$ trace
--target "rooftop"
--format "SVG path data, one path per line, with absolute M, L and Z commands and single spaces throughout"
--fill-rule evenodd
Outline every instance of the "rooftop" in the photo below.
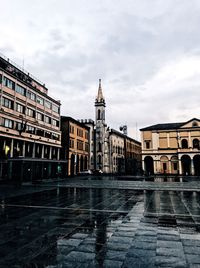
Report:
M 200 121 L 199 119 L 195 118 L 191 119 L 190 120 L 185 122 L 171 123 L 166 123 L 158 124 L 147 127 L 140 129 L 140 131 L 153 130 L 163 130 L 178 129 L 188 123 L 192 121 Z

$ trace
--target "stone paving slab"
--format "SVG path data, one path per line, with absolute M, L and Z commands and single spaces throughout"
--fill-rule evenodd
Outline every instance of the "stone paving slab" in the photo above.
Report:
M 72 188 L 60 187 L 58 193 L 57 188 L 43 191 L 29 192 L 26 196 L 24 192 L 16 198 L 9 196 L 9 207 L 6 198 L 4 204 L 0 206 L 0 267 L 7 267 L 15 265 L 34 267 L 80 267 L 188 267 L 200 267 L 200 236 L 198 226 L 192 213 L 197 213 L 200 200 L 200 194 L 172 192 L 146 192 L 127 189 L 107 189 L 103 190 L 99 189 Z M 191 226 L 180 224 L 176 217 L 180 217 L 176 212 L 185 214 L 183 215 Z M 169 221 L 169 215 L 173 215 L 173 221 Z M 127 202 L 131 205 L 125 210 Z M 160 221 L 161 215 L 164 220 Z M 29 204 L 24 206 L 24 202 Z M 112 207 L 112 211 L 107 210 Z M 159 203 L 154 202 L 158 199 Z

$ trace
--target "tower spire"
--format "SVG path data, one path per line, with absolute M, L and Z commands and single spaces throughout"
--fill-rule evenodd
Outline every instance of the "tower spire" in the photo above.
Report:
M 99 79 L 99 83 L 98 94 L 97 95 L 96 102 L 105 102 L 105 98 L 104 100 L 101 84 L 101 79 Z

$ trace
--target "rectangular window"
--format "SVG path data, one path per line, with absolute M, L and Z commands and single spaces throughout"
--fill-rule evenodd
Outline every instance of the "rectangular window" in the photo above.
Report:
M 45 134 L 46 139 L 47 138 L 51 138 L 51 132 L 46 131 Z
M 22 105 L 18 103 L 16 103 L 16 111 L 20 113 L 25 113 L 25 107 Z
M 27 90 L 27 94 L 26 94 L 28 98 L 34 101 L 36 100 L 36 94 L 29 90 Z
M 13 109 L 14 102 L 4 97 L 3 97 L 2 101 L 2 105 L 5 107 L 10 108 L 8 109 Z
M 88 139 L 89 137 L 88 131 L 86 131 L 85 134 L 85 139 Z
M 52 106 L 52 110 L 57 113 L 59 113 L 59 107 L 53 104 Z
M 35 111 L 29 108 L 27 108 L 27 112 L 26 112 L 28 116 L 33 117 L 31 118 L 35 118 Z
M 37 96 L 37 103 L 41 104 L 39 105 L 44 105 L 44 99 L 39 96 Z
M 27 125 L 26 132 L 31 134 L 35 134 L 35 128 L 33 126 Z
M 44 115 L 38 112 L 37 111 L 36 118 L 37 120 L 44 121 Z
M 26 89 L 21 86 L 17 84 L 16 83 L 15 91 L 20 94 L 24 96 L 26 95 Z
M 77 129 L 77 136 L 82 137 L 83 137 L 83 130 L 78 128 Z
M 49 109 L 51 109 L 51 103 L 49 101 L 45 100 L 45 107 Z
M 74 140 L 72 139 L 70 139 L 70 148 L 74 148 Z
M 11 80 L 4 76 L 3 79 L 3 85 L 9 88 L 14 90 L 15 88 L 15 83 Z
M 177 163 L 173 163 L 174 167 L 174 170 L 177 171 L 178 167 Z
M 55 126 L 59 127 L 59 121 L 54 119 L 52 119 L 52 125 Z M 71 129 L 71 126 L 70 127 Z M 71 134 L 71 131 L 70 132 Z
M 36 132 L 37 135 L 40 136 L 44 137 L 44 130 L 41 129 L 37 129 Z
M 144 142 L 146 143 L 146 149 L 150 149 L 150 142 L 148 141 Z
M 3 122 L 3 126 L 7 128 L 13 128 L 13 121 L 9 119 L 5 119 L 4 117 Z
M 78 140 L 77 143 L 77 149 L 79 150 L 83 150 L 83 142 Z
M 47 124 L 51 124 L 51 118 L 47 116 L 45 116 L 45 121 Z
M 74 126 L 70 125 L 70 133 L 73 134 L 74 134 Z
M 52 133 L 52 139 L 57 140 L 59 140 L 59 135 L 54 133 Z
M 16 122 L 16 130 L 21 131 L 23 128 L 23 124 L 19 122 Z

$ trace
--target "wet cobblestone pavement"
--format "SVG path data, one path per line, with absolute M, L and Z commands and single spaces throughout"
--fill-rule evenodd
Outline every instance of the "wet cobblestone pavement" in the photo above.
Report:
M 66 182 L 33 186 L 23 186 L 19 189 L 14 189 L 7 187 L 1 187 L 0 226 L 0 267 L 112 267 L 200 267 L 200 193 L 196 191 L 179 191 L 155 190 L 137 190 L 124 186 L 132 183 L 125 181 L 112 181 L 109 187 L 101 189 L 102 181 L 96 182 L 96 189 L 93 182 L 87 180 L 76 181 L 76 187 L 68 187 Z M 81 185 L 85 183 L 94 185 L 88 189 Z M 125 185 L 120 189 L 116 188 L 121 184 Z

